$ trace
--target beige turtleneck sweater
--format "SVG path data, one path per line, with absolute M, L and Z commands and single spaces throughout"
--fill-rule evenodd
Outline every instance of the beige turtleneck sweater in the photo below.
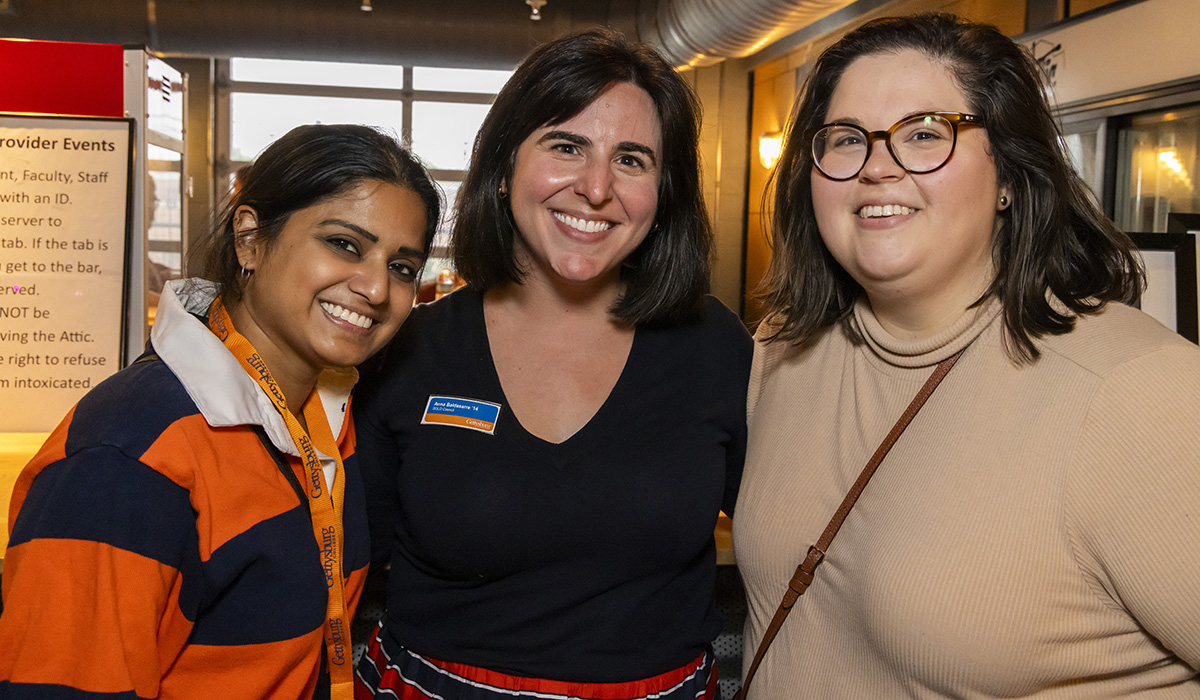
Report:
M 746 627 L 747 666 L 792 574 L 877 446 L 939 361 L 965 346 L 970 346 L 883 462 L 837 536 L 811 587 L 788 618 L 753 682 L 750 700 L 929 698 L 1200 698 L 1200 396 L 1200 351 L 1139 311 L 1117 304 L 1079 320 L 1073 332 L 1040 340 L 1041 359 L 1019 366 L 1004 353 L 998 303 L 968 312 L 955 326 L 931 340 L 905 343 L 885 333 L 864 302 L 855 311 L 867 345 L 852 345 L 839 327 L 802 351 L 786 343 L 757 343 L 750 385 L 749 448 L 734 525 L 734 545 L 751 607 Z

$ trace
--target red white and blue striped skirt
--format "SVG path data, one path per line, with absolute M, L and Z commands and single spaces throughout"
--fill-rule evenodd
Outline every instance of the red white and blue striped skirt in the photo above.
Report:
M 379 698 L 406 700 L 720 700 L 713 652 L 709 651 L 685 666 L 654 677 L 623 683 L 577 683 L 513 676 L 477 667 L 429 659 L 403 648 L 384 650 L 379 626 L 357 668 L 355 683 L 355 700 L 372 700 Z

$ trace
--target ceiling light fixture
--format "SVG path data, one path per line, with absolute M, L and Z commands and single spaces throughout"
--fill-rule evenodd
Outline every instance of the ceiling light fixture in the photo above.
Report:
M 361 4 L 360 9 L 365 12 L 371 12 L 373 9 L 371 4 L 372 0 L 361 0 Z
M 536 21 L 541 20 L 542 17 L 541 12 L 541 8 L 547 4 L 547 0 L 525 0 L 525 3 L 530 6 L 532 10 L 530 15 L 530 19 Z

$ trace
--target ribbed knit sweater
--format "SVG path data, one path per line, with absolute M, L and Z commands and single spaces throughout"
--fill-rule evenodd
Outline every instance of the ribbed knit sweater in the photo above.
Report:
M 746 627 L 747 665 L 793 573 L 876 447 L 939 361 L 965 346 L 970 346 L 889 454 L 843 525 L 807 594 L 799 601 L 767 655 L 752 686 L 751 700 L 925 698 L 1200 698 L 1200 402 L 1200 351 L 1136 309 L 1116 304 L 1078 320 L 1075 331 L 1039 340 L 1040 359 L 1017 364 L 1005 352 L 998 303 L 968 311 L 954 327 L 927 341 L 905 342 L 888 335 L 861 301 L 854 318 L 867 343 L 855 344 L 837 327 L 803 349 L 786 342 L 757 343 L 749 390 L 749 448 L 734 526 L 734 545 L 751 607 Z

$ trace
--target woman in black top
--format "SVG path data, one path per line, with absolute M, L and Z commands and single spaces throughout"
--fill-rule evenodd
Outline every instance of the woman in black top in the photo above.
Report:
M 744 401 L 751 348 L 747 332 L 734 314 L 706 294 L 711 234 L 700 192 L 697 150 L 698 104 L 685 83 L 656 53 L 608 31 L 591 31 L 550 43 L 530 55 L 503 89 L 481 129 L 460 197 L 453 244 L 456 265 L 470 286 L 414 312 L 405 333 L 365 375 L 356 401 L 359 454 L 365 469 L 376 561 L 391 561 L 387 614 L 359 670 L 360 694 L 407 698 L 511 698 L 517 690 L 539 697 L 715 698 L 716 676 L 708 646 L 721 627 L 713 605 L 715 554 L 712 532 L 720 508 L 732 509 L 745 451 Z

